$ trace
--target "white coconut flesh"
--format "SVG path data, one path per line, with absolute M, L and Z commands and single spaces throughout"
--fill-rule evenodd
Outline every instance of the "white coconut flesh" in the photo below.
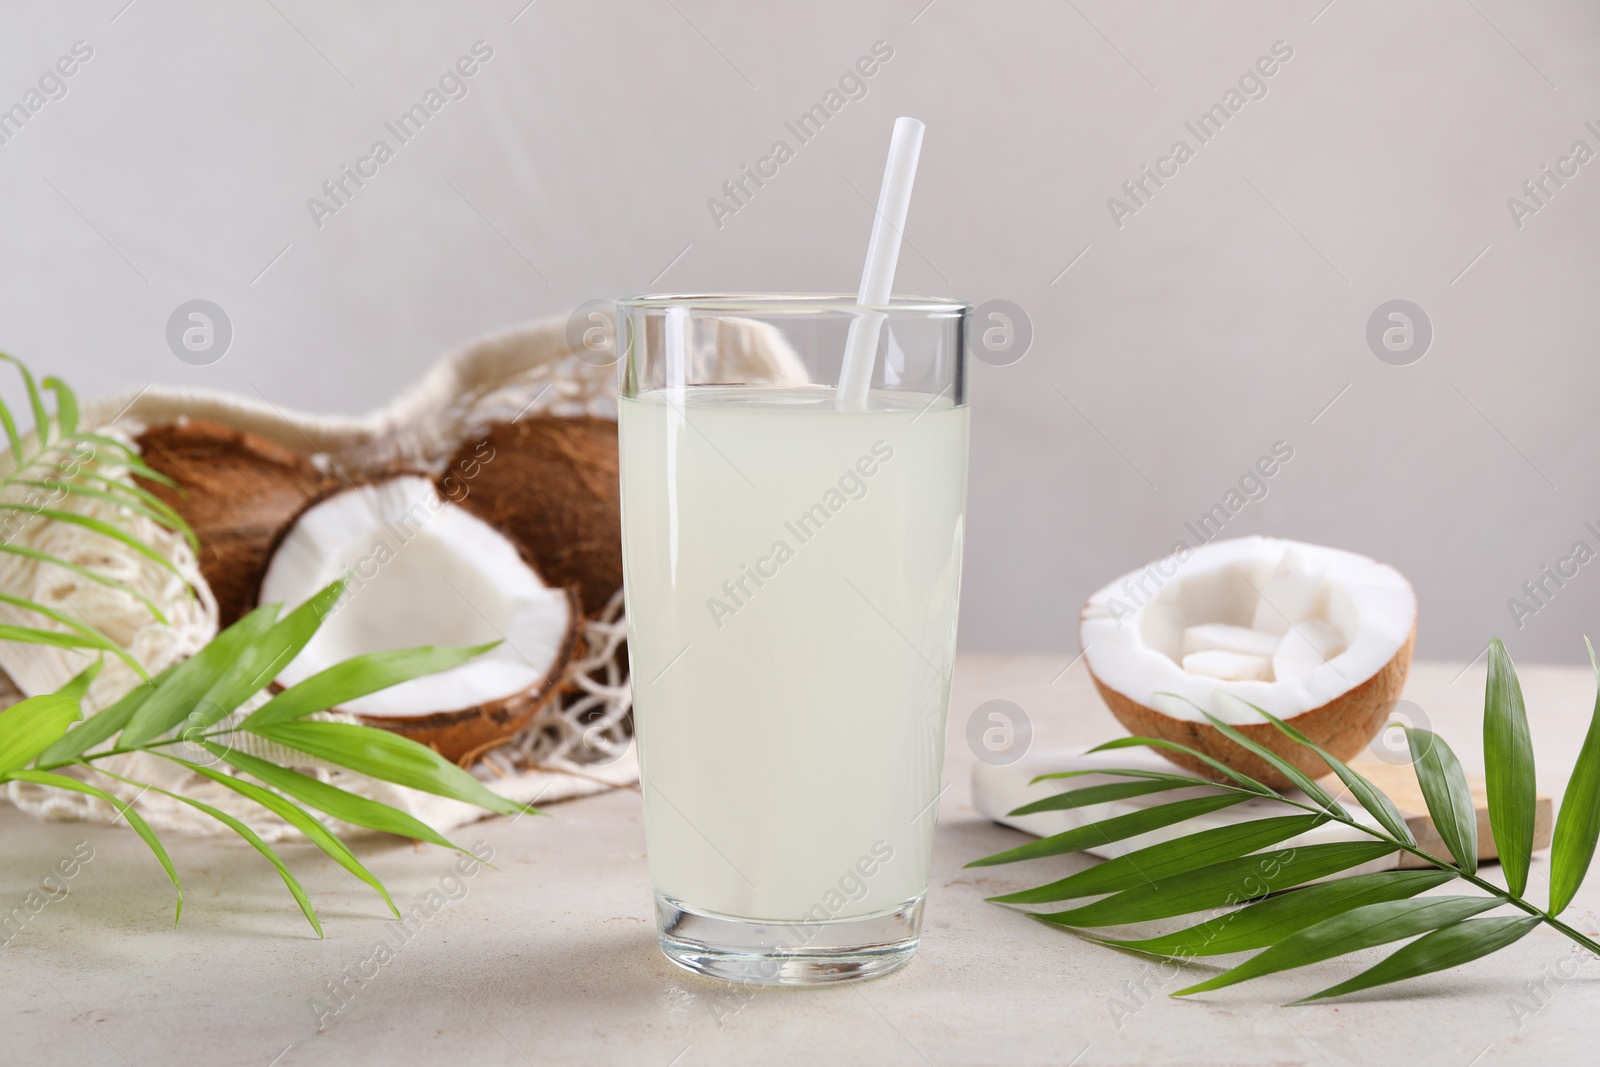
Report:
M 1246 702 L 1285 719 L 1320 708 L 1371 678 L 1395 657 L 1413 633 L 1417 605 L 1410 584 L 1393 568 L 1343 550 L 1265 537 L 1248 537 L 1216 542 L 1163 559 L 1115 580 L 1090 598 L 1081 620 L 1080 639 L 1087 665 L 1101 684 L 1174 719 L 1204 721 L 1194 704 L 1235 725 L 1262 721 Z
M 340 491 L 307 509 L 281 540 L 267 568 L 260 591 L 260 603 L 281 603 L 291 610 L 339 577 L 350 577 L 344 597 L 303 650 L 277 677 L 287 687 L 353 656 L 374 651 L 430 645 L 476 645 L 503 640 L 499 646 L 458 667 L 346 702 L 340 709 L 371 717 L 406 717 L 459 710 L 505 698 L 547 683 L 568 644 L 575 621 L 567 591 L 548 587 L 506 536 L 462 507 L 440 498 L 430 480 L 404 475 L 378 484 Z

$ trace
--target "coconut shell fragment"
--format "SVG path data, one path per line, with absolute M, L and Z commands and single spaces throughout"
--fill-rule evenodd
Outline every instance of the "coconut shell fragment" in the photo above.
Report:
M 584 613 L 598 613 L 622 585 L 617 429 L 614 421 L 592 417 L 533 416 L 492 427 L 484 439 L 461 447 L 438 482 L 441 496 L 459 503 L 512 536 L 524 546 L 545 578 L 555 584 L 576 586 Z
M 287 523 L 328 487 L 329 480 L 303 457 L 258 436 L 212 421 L 195 419 L 151 428 L 136 441 L 146 464 L 177 482 L 181 492 L 154 482 L 141 483 L 177 511 L 194 530 L 200 544 L 199 568 L 217 600 L 220 626 L 226 627 L 246 613 L 253 605 L 273 543 Z

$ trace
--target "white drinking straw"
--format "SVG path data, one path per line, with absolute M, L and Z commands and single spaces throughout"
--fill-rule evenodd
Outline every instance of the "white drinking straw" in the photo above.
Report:
M 664 342 L 667 412 L 669 431 L 666 438 L 666 487 L 668 542 L 669 580 L 676 584 L 679 561 L 679 517 L 678 452 L 686 421 L 687 383 L 692 372 L 693 341 L 692 324 L 687 307 L 673 306 L 667 309 L 664 324 Z
M 913 117 L 898 117 L 895 122 L 858 295 L 858 304 L 878 308 L 889 302 L 925 126 Z M 883 317 L 882 312 L 859 314 L 850 325 L 837 395 L 838 408 L 846 410 L 865 409 Z

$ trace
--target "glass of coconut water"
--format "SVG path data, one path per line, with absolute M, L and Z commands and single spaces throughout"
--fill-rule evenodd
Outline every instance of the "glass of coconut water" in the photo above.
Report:
M 672 961 L 693 971 L 750 983 L 811 984 L 882 974 L 906 962 L 917 946 L 937 810 L 961 571 L 968 436 L 964 333 L 968 306 L 955 302 L 901 297 L 870 307 L 848 296 L 645 296 L 621 302 L 618 321 L 622 376 L 619 421 L 628 638 L 646 831 L 661 946 Z M 854 395 L 837 387 L 852 330 L 876 339 L 870 377 Z

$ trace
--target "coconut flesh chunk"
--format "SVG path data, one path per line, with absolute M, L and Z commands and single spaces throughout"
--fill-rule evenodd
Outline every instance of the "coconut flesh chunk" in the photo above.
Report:
M 1212 649 L 1185 654 L 1181 661 L 1182 670 L 1192 675 L 1231 680 L 1271 680 L 1273 662 L 1265 656 L 1216 649 Z
M 1332 624 L 1320 619 L 1308 619 L 1297 624 L 1283 636 L 1271 660 L 1272 675 L 1275 680 L 1292 681 L 1330 661 L 1343 650 L 1343 637 Z
M 553 690 L 572 648 L 578 618 L 569 591 L 547 586 L 506 536 L 465 509 L 441 498 L 428 478 L 404 475 L 377 484 L 337 491 L 304 511 L 277 545 L 261 584 L 259 603 L 283 603 L 287 612 L 339 577 L 349 575 L 347 591 L 306 647 L 277 677 L 287 687 L 352 656 L 373 651 L 431 645 L 502 644 L 463 665 L 345 702 L 338 710 L 398 724 L 426 715 L 437 725 L 442 713 L 472 713 L 476 721 L 498 712 L 503 722 L 532 714 L 542 696 Z M 474 727 L 472 739 L 480 743 L 485 731 Z
M 1205 721 L 1190 701 L 1230 724 L 1262 722 L 1245 700 L 1283 719 L 1321 708 L 1377 675 L 1409 645 L 1416 621 L 1416 600 L 1408 582 L 1393 568 L 1342 550 L 1263 537 L 1216 541 L 1180 556 L 1168 557 L 1115 581 L 1091 597 L 1084 611 L 1079 634 L 1087 662 L 1098 683 L 1144 706 L 1180 720 Z
M 1286 634 L 1294 624 L 1310 619 L 1315 614 L 1326 583 L 1313 562 L 1308 561 L 1305 554 L 1292 547 L 1285 550 L 1265 582 L 1260 585 L 1251 625 L 1257 631 L 1279 636 Z
M 1262 587 L 1253 610 L 1251 628 L 1217 622 L 1188 626 L 1183 630 L 1181 668 L 1191 675 L 1237 681 L 1293 680 L 1338 654 L 1347 644 L 1339 630 L 1323 619 L 1311 617 L 1319 608 L 1326 584 L 1321 574 L 1310 571 L 1303 555 L 1293 548 L 1286 549 Z
M 1213 650 L 1244 654 L 1250 656 L 1271 658 L 1280 644 L 1280 638 L 1257 630 L 1223 623 L 1208 623 L 1185 628 L 1183 636 L 1183 651 L 1185 655 Z

